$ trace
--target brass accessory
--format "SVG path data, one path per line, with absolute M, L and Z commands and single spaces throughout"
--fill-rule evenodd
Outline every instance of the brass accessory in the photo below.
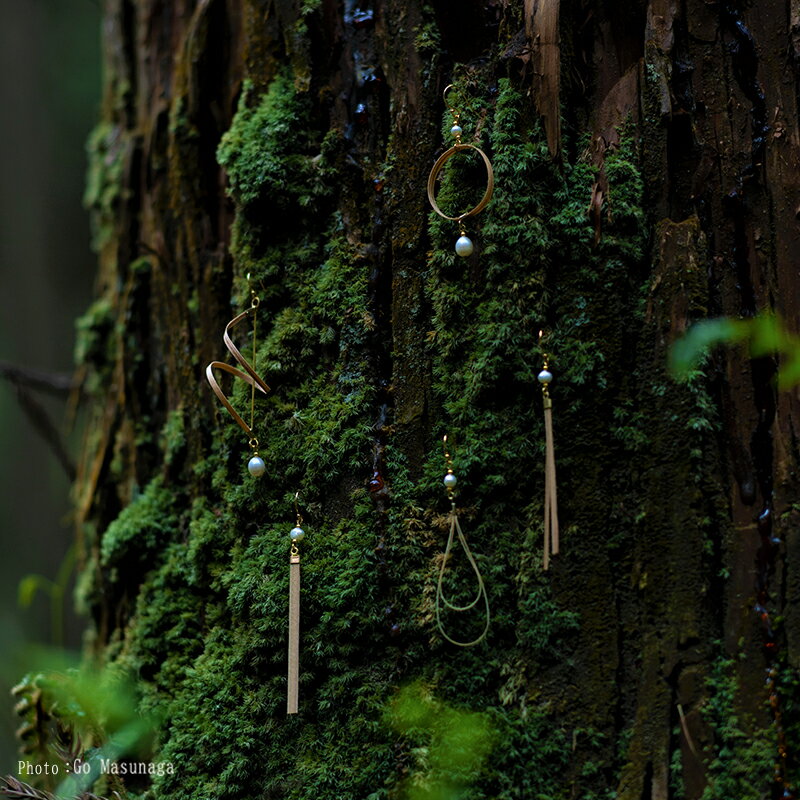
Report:
M 445 219 L 461 223 L 465 219 L 471 216 L 475 216 L 487 206 L 492 197 L 494 185 L 494 176 L 491 163 L 485 153 L 479 148 L 473 144 L 456 143 L 455 145 L 443 153 L 434 164 L 428 179 L 427 187 L 428 199 L 435 212 Z M 468 150 L 474 150 L 481 156 L 487 169 L 487 187 L 481 200 L 473 209 L 456 216 L 449 216 L 442 211 L 435 198 L 435 184 L 439 174 L 447 161 L 456 154 Z
M 305 536 L 305 532 L 301 527 L 303 520 L 299 510 L 299 492 L 296 492 L 294 501 L 296 520 L 295 526 L 290 532 L 291 546 L 290 550 L 289 593 L 288 665 L 287 686 L 287 714 L 294 714 L 298 712 L 299 689 L 299 655 L 300 633 L 300 552 L 297 545 Z
M 464 535 L 457 516 L 455 500 L 455 489 L 457 482 L 447 444 L 446 434 L 443 439 L 443 444 L 447 471 L 443 480 L 451 506 L 449 534 L 437 581 L 435 608 L 437 626 L 443 637 L 454 645 L 465 647 L 477 645 L 486 637 L 490 623 L 490 612 L 487 593 L 481 573 Z M 455 604 L 445 596 L 443 586 L 444 576 L 456 534 L 475 576 L 478 589 L 476 596 L 471 602 L 463 605 Z M 469 641 L 457 640 L 447 633 L 442 622 L 442 608 L 459 613 L 469 611 L 476 607 L 482 598 L 484 602 L 485 612 L 485 622 L 482 630 L 477 637 Z
M 543 367 L 538 376 L 538 380 L 542 387 L 544 414 L 546 451 L 545 466 L 544 539 L 543 567 L 546 572 L 549 568 L 550 557 L 559 553 L 559 530 L 557 496 L 556 471 L 554 452 L 554 441 L 552 415 L 553 404 L 549 391 L 549 385 L 553 378 L 552 374 L 549 368 L 549 358 L 547 353 L 543 353 Z M 539 331 L 540 343 L 544 332 Z
M 257 343 L 257 320 L 256 313 L 261 300 L 250 286 L 250 307 L 230 321 L 224 329 L 223 340 L 227 349 L 242 368 L 241 370 L 222 361 L 213 361 L 206 366 L 206 379 L 217 397 L 248 437 L 248 443 L 252 452 L 248 467 L 250 473 L 257 477 L 263 474 L 265 470 L 264 462 L 258 454 L 259 441 L 254 435 L 255 393 L 257 389 L 266 395 L 271 389 L 256 372 L 254 368 L 244 357 L 233 341 L 230 334 L 231 329 L 248 317 L 252 317 L 252 336 L 253 364 L 256 360 Z M 251 386 L 250 411 L 249 425 L 236 410 L 220 387 L 214 374 L 216 368 L 243 380 Z M 250 275 L 248 274 L 248 286 L 250 283 Z
M 455 248 L 456 253 L 463 257 L 471 255 L 474 249 L 473 241 L 466 235 L 465 219 L 476 215 L 486 207 L 491 199 L 494 187 L 494 175 L 491 163 L 485 152 L 473 144 L 461 142 L 462 130 L 460 123 L 460 112 L 453 108 L 447 101 L 447 92 L 453 88 L 452 84 L 444 89 L 443 98 L 453 116 L 453 124 L 451 131 L 456 140 L 455 144 L 439 156 L 432 168 L 427 183 L 427 193 L 430 204 L 436 213 L 442 218 L 459 223 L 460 236 L 456 243 Z M 487 171 L 487 185 L 483 196 L 478 204 L 467 212 L 454 216 L 449 216 L 442 211 L 436 200 L 436 181 L 447 161 L 458 153 L 465 152 L 470 150 L 477 152 L 482 158 Z

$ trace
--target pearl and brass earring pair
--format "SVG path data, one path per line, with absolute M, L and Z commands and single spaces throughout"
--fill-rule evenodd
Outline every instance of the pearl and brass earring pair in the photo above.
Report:
M 438 577 L 436 592 L 435 610 L 437 626 L 442 636 L 452 644 L 463 647 L 469 647 L 479 644 L 487 635 L 490 623 L 490 612 L 487 593 L 482 575 L 461 528 L 456 508 L 455 497 L 457 478 L 454 472 L 452 459 L 448 450 L 447 435 L 443 439 L 444 452 L 447 469 L 443 482 L 452 508 L 449 517 L 450 527 L 449 534 Z M 461 605 L 454 603 L 446 597 L 443 585 L 456 534 L 475 577 L 477 586 L 477 593 L 471 602 Z M 444 610 L 460 613 L 467 612 L 477 607 L 482 598 L 484 602 L 485 614 L 485 622 L 481 633 L 474 639 L 465 641 L 454 638 L 445 629 L 442 618 Z
M 251 450 L 251 456 L 248 462 L 248 469 L 251 475 L 258 478 L 265 473 L 266 466 L 258 451 L 259 443 L 254 433 L 255 405 L 255 397 L 256 389 L 266 395 L 271 389 L 256 372 L 254 366 L 247 361 L 232 340 L 230 330 L 248 317 L 252 318 L 252 360 L 255 365 L 257 352 L 257 311 L 260 304 L 260 299 L 253 288 L 248 274 L 247 279 L 250 298 L 250 306 L 229 322 L 224 329 L 223 340 L 226 347 L 240 366 L 241 370 L 221 361 L 213 361 L 206 366 L 206 379 L 217 397 L 248 437 L 248 444 Z M 219 385 L 214 374 L 215 369 L 222 370 L 249 384 L 251 388 L 249 425 L 235 409 Z
M 458 223 L 460 235 L 455 244 L 455 253 L 462 257 L 469 257 L 474 252 L 474 243 L 467 234 L 465 220 L 476 215 L 486 207 L 490 201 L 493 193 L 494 183 L 494 175 L 491 163 L 486 154 L 476 145 L 462 142 L 461 114 L 447 102 L 447 94 L 453 87 L 452 83 L 444 89 L 443 99 L 452 115 L 452 125 L 450 132 L 455 139 L 455 144 L 439 156 L 432 168 L 427 183 L 427 195 L 430 203 L 435 212 L 444 219 Z M 436 195 L 436 182 L 447 161 L 459 153 L 464 153 L 472 150 L 481 156 L 487 171 L 487 185 L 483 196 L 477 205 L 468 211 L 455 216 L 449 216 L 442 211 L 437 202 Z

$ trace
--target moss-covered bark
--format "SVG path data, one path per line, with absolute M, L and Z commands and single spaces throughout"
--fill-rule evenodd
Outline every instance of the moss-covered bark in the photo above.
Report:
M 97 301 L 80 323 L 79 356 L 95 399 L 76 493 L 84 553 L 80 600 L 92 619 L 94 657 L 138 676 L 144 704 L 165 714 L 157 758 L 172 760 L 178 774 L 156 777 L 149 796 L 161 798 L 401 798 L 415 782 L 432 798 L 446 786 L 468 798 L 749 799 L 771 796 L 779 743 L 764 669 L 775 667 L 778 707 L 790 736 L 798 730 L 797 396 L 773 392 L 774 363 L 736 351 L 715 355 L 686 385 L 673 382 L 665 369 L 669 345 L 695 318 L 773 309 L 796 327 L 797 58 L 780 3 L 753 14 L 730 2 L 562 4 L 560 19 L 562 143 L 554 162 L 532 97 L 525 3 L 349 2 L 270 0 L 106 0 L 106 89 L 102 119 L 92 140 L 88 202 L 94 210 L 100 267 Z M 434 585 L 447 530 L 441 435 L 454 437 L 462 519 L 486 579 L 494 617 L 487 644 L 463 652 L 441 641 L 433 620 Z M 477 254 L 460 261 L 451 251 L 457 229 L 429 213 L 424 182 L 450 128 L 440 91 L 454 81 L 467 141 L 478 141 L 495 164 L 495 199 L 471 227 Z M 223 355 L 222 328 L 247 300 L 247 273 L 261 292 L 259 370 L 274 390 L 257 405 L 257 432 L 268 475 L 256 482 L 246 474 L 247 443 L 203 382 L 204 364 Z M 393 727 L 386 714 L 398 686 L 415 681 L 436 702 L 486 714 L 492 756 L 470 769 L 440 753 L 447 741 L 435 726 Z M 541 572 L 543 428 L 538 385 L 540 327 L 551 355 L 563 549 L 548 575 Z M 288 531 L 298 490 L 305 509 L 301 714 L 284 716 Z M 453 165 L 441 188 L 442 203 L 468 203 L 481 192 L 482 173 Z M 752 608 L 758 599 L 776 630 L 770 639 Z M 248 403 L 244 385 L 231 387 L 235 403 Z

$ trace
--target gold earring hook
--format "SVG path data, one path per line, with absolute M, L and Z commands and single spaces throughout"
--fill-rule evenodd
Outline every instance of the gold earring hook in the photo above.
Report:
M 251 302 L 250 307 L 253 310 L 259 307 L 260 299 L 252 285 L 251 278 L 251 273 L 248 272 L 246 276 L 247 284 Z
M 447 469 L 448 473 L 453 474 L 453 464 L 450 452 L 449 452 L 447 443 L 448 437 L 446 433 L 443 438 L 443 447 L 445 460 L 447 465 Z
M 457 126 L 460 118 L 460 112 L 451 105 L 447 98 L 447 95 L 450 90 L 454 89 L 454 84 L 449 84 L 443 91 L 442 95 L 443 101 L 453 116 L 454 122 Z
M 302 516 L 299 511 L 299 496 L 301 492 L 297 491 L 294 498 L 294 505 L 296 516 L 296 526 L 300 527 L 303 521 Z
M 542 351 L 542 355 L 544 363 L 544 368 L 547 369 L 548 361 L 549 357 L 547 353 L 544 349 L 542 345 L 542 341 L 545 337 L 544 336 L 544 332 L 541 328 L 539 331 L 538 343 L 539 347 Z

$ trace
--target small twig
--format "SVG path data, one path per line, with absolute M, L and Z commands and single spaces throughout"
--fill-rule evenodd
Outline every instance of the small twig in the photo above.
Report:
M 59 461 L 69 477 L 70 481 L 74 481 L 76 476 L 76 469 L 67 452 L 59 432 L 43 407 L 22 384 L 15 383 L 17 397 L 23 410 L 35 428 L 50 446 Z
M 684 712 L 681 704 L 677 702 L 677 707 L 679 715 L 680 724 L 690 750 L 694 755 L 695 757 L 699 758 L 697 751 L 687 725 Z
M 42 405 L 35 399 L 30 390 L 37 390 L 61 397 L 74 397 L 78 386 L 72 376 L 17 366 L 8 362 L 0 361 L 0 378 L 5 378 L 15 389 L 19 403 L 34 427 L 49 445 L 71 481 L 75 481 L 76 469 L 68 454 L 59 432 Z
M 29 785 L 22 782 L 11 776 L 6 776 L 0 779 L 0 794 L 4 795 L 12 800 L 58 800 L 55 796 L 47 792 L 38 790 Z
M 59 396 L 67 396 L 76 386 L 73 376 L 65 374 L 52 373 L 15 365 L 4 361 L 0 361 L 0 377 L 5 378 L 16 385 L 23 385 L 30 388 L 44 391 Z
M 0 779 L 0 795 L 3 795 L 11 800 L 64 800 L 55 795 L 35 788 L 11 776 L 6 776 Z M 106 799 L 87 791 L 75 796 L 74 800 L 106 800 Z M 121 795 L 116 791 L 113 793 L 116 800 L 122 800 Z

